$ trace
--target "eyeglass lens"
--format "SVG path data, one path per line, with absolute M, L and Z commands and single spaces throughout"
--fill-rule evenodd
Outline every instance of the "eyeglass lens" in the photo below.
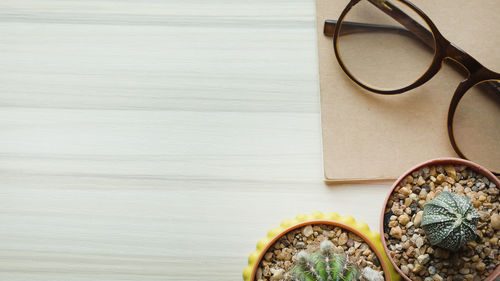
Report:
M 433 61 L 435 46 L 433 36 L 428 36 L 432 39 L 426 44 L 399 22 L 384 12 L 385 7 L 379 8 L 370 0 L 361 0 L 350 10 L 341 24 L 337 44 L 340 57 L 347 71 L 359 82 L 371 88 L 383 90 L 397 90 L 410 85 L 420 78 L 427 70 Z M 429 31 L 429 35 L 432 34 L 428 25 L 415 11 L 398 1 L 391 1 L 392 5 L 404 12 L 413 20 Z
M 456 143 L 458 147 L 469 160 L 476 162 L 495 172 L 500 172 L 500 131 L 498 127 L 500 123 L 500 81 L 486 81 L 478 84 L 468 90 L 458 104 L 453 121 L 453 129 Z

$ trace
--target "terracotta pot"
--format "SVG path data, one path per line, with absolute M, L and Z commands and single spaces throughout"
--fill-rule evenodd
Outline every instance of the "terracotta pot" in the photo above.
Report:
M 347 216 L 341 217 L 336 213 L 333 212 L 326 215 L 320 212 L 316 212 L 311 215 L 302 214 L 291 220 L 289 219 L 282 222 L 280 227 L 274 228 L 269 231 L 267 237 L 260 240 L 257 244 L 257 250 L 250 255 L 248 261 L 248 266 L 243 273 L 243 279 L 246 281 L 257 281 L 255 277 L 258 267 L 260 263 L 267 251 L 276 241 L 289 232 L 307 225 L 320 224 L 330 225 L 342 228 L 359 236 L 366 242 L 377 257 L 383 270 L 386 281 L 399 281 L 401 277 L 396 272 L 388 260 L 388 258 L 383 251 L 380 236 L 378 233 L 371 231 L 366 223 L 356 222 L 353 217 Z
M 397 179 L 392 186 L 385 200 L 383 205 L 380 223 L 380 233 L 384 234 L 384 220 L 385 210 L 390 197 L 396 187 L 409 175 L 414 171 L 418 170 L 426 166 L 445 165 L 464 165 L 469 167 L 476 172 L 482 175 L 487 177 L 490 181 L 495 183 L 497 187 L 500 187 L 500 180 L 487 169 L 473 162 L 467 160 L 456 158 L 439 158 L 431 160 L 422 163 L 410 169 Z M 388 256 L 391 263 L 397 271 L 404 279 L 408 281 L 412 281 L 401 270 L 396 264 L 390 255 L 387 246 L 384 236 L 382 235 L 381 239 L 385 253 Z M 486 279 L 483 281 L 492 281 L 499 277 L 500 277 L 500 266 L 497 266 L 494 272 Z

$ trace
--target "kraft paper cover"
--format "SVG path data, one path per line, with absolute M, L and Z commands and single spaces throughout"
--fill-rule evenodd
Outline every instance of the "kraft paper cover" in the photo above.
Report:
M 446 121 L 448 108 L 454 91 L 464 76 L 445 63 L 440 72 L 424 85 L 403 94 L 386 96 L 376 94 L 365 90 L 349 80 L 337 63 L 333 49 L 333 39 L 322 34 L 325 19 L 337 19 L 349 0 L 317 0 L 317 29 L 321 99 L 324 169 L 326 181 L 347 181 L 392 179 L 396 178 L 409 168 L 423 161 L 439 157 L 457 157 L 448 139 Z M 500 6 L 496 0 L 471 1 L 467 0 L 449 0 L 445 1 L 425 0 L 416 0 L 412 2 L 427 14 L 446 38 L 470 54 L 485 66 L 496 72 L 500 72 L 500 53 L 498 49 L 500 42 Z

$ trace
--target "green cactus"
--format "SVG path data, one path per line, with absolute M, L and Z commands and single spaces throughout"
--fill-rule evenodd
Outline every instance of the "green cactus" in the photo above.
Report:
M 453 251 L 457 251 L 468 242 L 474 240 L 476 236 L 475 233 L 480 216 L 473 206 L 469 197 L 445 191 L 424 206 L 424 210 L 421 227 L 423 228 L 425 233 L 431 244 Z
M 324 240 L 320 245 L 320 249 L 310 255 L 304 251 L 300 252 L 297 256 L 297 263 L 291 272 L 297 281 L 349 281 L 358 280 L 359 276 L 359 270 L 356 266 L 349 264 L 344 255 L 342 254 L 334 253 L 333 248 L 333 244 L 328 240 Z

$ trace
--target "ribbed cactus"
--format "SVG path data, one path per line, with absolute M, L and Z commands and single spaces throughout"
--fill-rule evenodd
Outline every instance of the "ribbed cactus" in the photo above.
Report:
M 343 254 L 334 253 L 332 241 L 324 240 L 320 245 L 320 249 L 313 253 L 309 254 L 303 251 L 297 255 L 297 263 L 291 272 L 297 281 L 349 281 L 358 280 L 359 274 L 359 270 L 356 266 L 349 264 Z
M 456 251 L 468 242 L 474 240 L 476 236 L 475 233 L 480 216 L 471 203 L 470 198 L 466 196 L 458 195 L 445 191 L 424 206 L 424 211 L 421 225 L 425 233 L 431 244 L 453 251 Z

